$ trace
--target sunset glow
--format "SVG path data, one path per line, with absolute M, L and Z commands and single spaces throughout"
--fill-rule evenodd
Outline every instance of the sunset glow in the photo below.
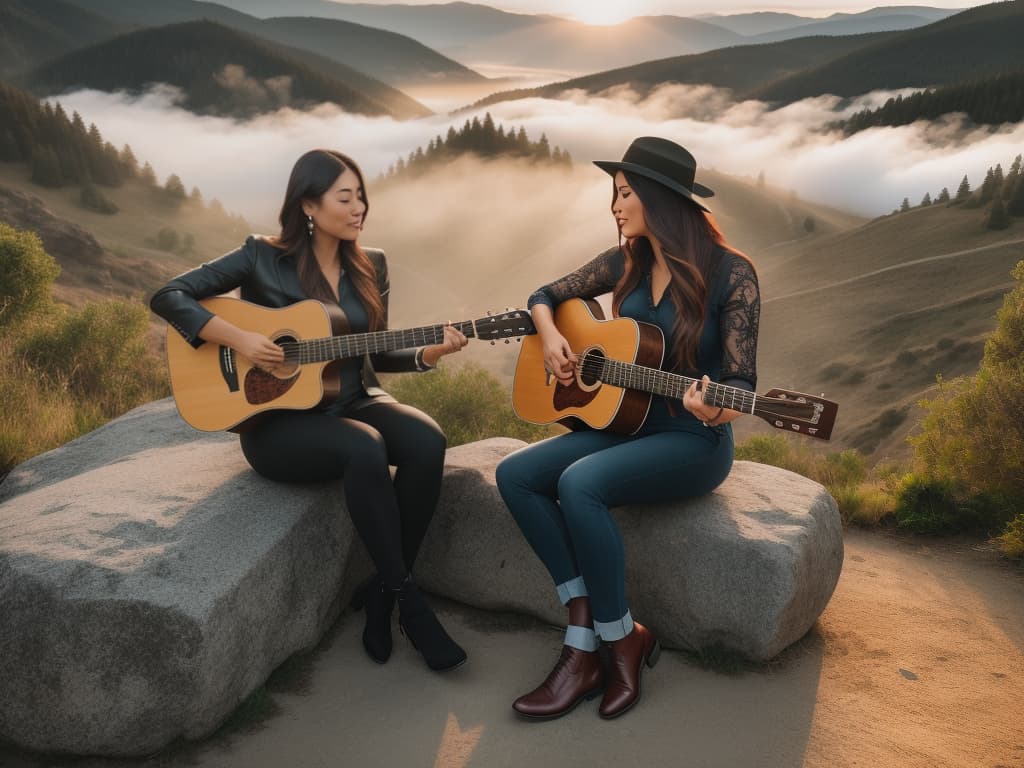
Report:
M 572 17 L 584 24 L 604 26 L 617 24 L 627 20 L 636 14 L 632 5 L 621 1 L 575 0 L 568 4 L 567 10 Z

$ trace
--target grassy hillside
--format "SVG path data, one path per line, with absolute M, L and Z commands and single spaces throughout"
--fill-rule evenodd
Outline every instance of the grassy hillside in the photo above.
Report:
M 63 0 L 0 0 L 0 80 L 16 72 L 28 69 L 48 59 L 108 38 L 124 30 L 88 9 Z
M 856 228 L 816 239 L 813 243 L 787 243 L 763 252 L 758 262 L 764 300 L 759 358 L 761 383 L 823 393 L 842 404 L 833 443 L 859 449 L 876 457 L 907 455 L 904 440 L 920 415 L 913 405 L 933 387 L 936 375 L 951 377 L 975 372 L 982 355 L 983 337 L 995 327 L 995 313 L 1013 282 L 1009 273 L 1024 251 L 1024 221 L 1016 218 L 1010 229 L 997 232 L 984 228 L 985 212 L 937 205 L 877 219 Z
M 176 206 L 170 205 L 152 188 L 132 179 L 119 188 L 105 188 L 102 193 L 119 207 L 119 212 L 112 216 L 84 210 L 79 203 L 80 191 L 75 185 L 54 190 L 29 183 L 30 169 L 24 164 L 0 163 L 0 188 L 15 190 L 38 200 L 42 213 L 34 206 L 31 215 L 37 220 L 48 219 L 49 214 L 59 222 L 70 222 L 94 237 L 98 247 L 86 247 L 81 239 L 63 238 L 56 245 L 48 244 L 47 249 L 63 269 L 54 287 L 57 298 L 77 306 L 86 301 L 109 296 L 134 296 L 142 300 L 172 276 L 203 261 L 236 247 L 251 229 L 245 221 L 188 200 Z M 157 247 L 158 232 L 163 229 L 174 230 L 182 241 L 189 234 L 194 242 L 192 254 L 170 252 Z M 33 228 L 24 221 L 10 219 L 9 213 L 4 220 L 18 228 Z
M 1016 70 L 1021 66 L 1021 41 L 1024 36 L 1024 0 L 1013 0 L 973 8 L 925 27 L 891 35 L 880 41 L 778 82 L 767 84 L 749 93 L 755 98 L 786 103 L 825 93 L 847 96 L 859 95 L 873 90 L 932 86 Z
M 811 37 L 764 45 L 744 45 L 697 54 L 673 57 L 598 73 L 532 89 L 522 89 L 497 93 L 475 104 L 475 108 L 503 101 L 533 97 L 556 98 L 565 91 L 575 89 L 596 93 L 615 86 L 629 84 L 642 94 L 664 83 L 707 84 L 735 90 L 742 96 L 763 85 L 819 65 L 897 33 L 875 33 L 877 34 L 834 38 L 824 37 Z
M 186 108 L 199 113 L 247 116 L 287 106 L 302 108 L 331 101 L 345 110 L 370 115 L 389 114 L 402 119 L 430 114 L 427 108 L 398 91 L 338 63 L 262 41 L 213 22 L 190 22 L 130 33 L 59 58 L 32 71 L 23 80 L 36 93 L 47 95 L 81 87 L 138 92 L 153 83 L 167 83 L 183 89 Z

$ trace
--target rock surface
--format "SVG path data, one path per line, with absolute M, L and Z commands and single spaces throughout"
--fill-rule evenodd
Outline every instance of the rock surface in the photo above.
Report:
M 33 750 L 108 755 L 147 755 L 178 738 L 197 739 L 211 732 L 292 653 L 312 647 L 337 616 L 353 586 L 368 571 L 368 560 L 345 512 L 341 483 L 298 486 L 268 482 L 249 469 L 233 435 L 197 433 L 180 420 L 170 399 L 143 406 L 92 433 L 16 467 L 0 487 L 0 738 Z M 676 504 L 616 509 L 626 544 L 628 594 L 633 615 L 654 630 L 667 647 L 697 649 L 716 646 L 756 659 L 768 659 L 807 632 L 829 600 L 842 564 L 841 526 L 835 503 L 820 485 L 783 470 L 738 461 L 725 484 L 709 496 Z M 416 579 L 428 590 L 477 607 L 529 613 L 553 623 L 565 622 L 549 578 L 506 511 L 494 484 L 494 468 L 503 456 L 524 444 L 517 440 L 496 438 L 448 450 L 441 503 L 417 564 Z

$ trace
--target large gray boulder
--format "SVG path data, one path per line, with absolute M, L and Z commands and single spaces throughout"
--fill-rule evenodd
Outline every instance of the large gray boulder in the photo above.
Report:
M 738 460 L 726 481 L 710 495 L 677 503 L 627 506 L 613 510 L 625 543 L 627 595 L 633 617 L 653 630 L 666 647 L 691 650 L 721 649 L 757 661 L 770 659 L 807 632 L 824 609 L 838 581 L 843 559 L 842 526 L 836 503 L 823 486 L 790 471 Z M 418 580 L 429 590 L 482 608 L 528 613 L 555 624 L 564 625 L 567 613 L 557 600 L 550 577 L 526 543 L 503 503 L 494 482 L 494 469 L 503 456 L 524 445 L 522 441 L 498 438 L 449 449 L 441 503 L 420 555 Z
M 198 433 L 182 423 L 169 399 L 136 409 L 99 430 L 17 467 L 0 487 L 0 738 L 38 751 L 112 755 L 148 755 L 178 738 L 195 739 L 210 733 L 291 654 L 315 646 L 370 565 L 345 510 L 341 484 L 289 485 L 265 481 L 248 467 L 233 435 Z M 716 646 L 756 659 L 768 659 L 808 631 L 831 597 L 842 563 L 841 529 L 835 503 L 820 485 L 778 469 L 738 461 L 726 483 L 711 495 L 683 503 L 616 509 L 627 550 L 627 591 L 634 616 L 651 627 L 668 647 L 695 649 Z M 448 450 L 441 503 L 417 565 L 417 578 L 428 590 L 477 607 L 525 612 L 559 625 L 566 618 L 547 575 L 507 513 L 495 487 L 494 468 L 521 441 L 497 438 Z
M 0 487 L 0 737 L 39 751 L 115 755 L 147 755 L 179 737 L 193 739 L 208 735 L 291 654 L 314 645 L 339 614 L 339 590 L 354 537 L 338 484 L 293 487 L 264 480 L 249 469 L 232 435 L 199 433 L 183 424 L 170 399 L 139 408 L 92 433 L 17 467 Z

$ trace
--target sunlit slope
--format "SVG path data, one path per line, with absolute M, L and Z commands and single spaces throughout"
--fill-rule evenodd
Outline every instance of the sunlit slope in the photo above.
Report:
M 80 190 L 76 185 L 54 190 L 29 183 L 30 171 L 26 166 L 0 162 L 0 186 L 37 198 L 48 212 L 61 222 L 69 222 L 82 228 L 98 242 L 102 252 L 98 253 L 77 243 L 74 237 L 60 238 L 61 246 L 47 248 L 62 268 L 54 289 L 58 297 L 73 304 L 103 296 L 147 296 L 173 275 L 238 246 L 250 228 L 242 219 L 225 215 L 188 201 L 176 206 L 167 204 L 158 191 L 133 180 L 118 188 L 101 187 L 102 194 L 121 209 L 113 216 L 86 211 L 79 204 Z M 174 230 L 181 241 L 190 234 L 194 242 L 193 253 L 173 253 L 156 247 L 157 234 L 165 227 Z M 26 220 L 20 218 L 6 222 L 18 228 L 31 229 L 33 221 L 49 222 L 49 216 L 33 207 Z
M 921 414 L 913 405 L 929 392 L 939 374 L 947 378 L 975 372 L 981 357 L 984 337 L 995 326 L 994 316 L 1012 282 L 1009 272 L 1024 255 L 1024 226 L 1018 219 L 1010 229 L 996 232 L 985 229 L 983 212 L 936 205 L 874 220 L 853 230 L 826 236 L 807 244 L 791 243 L 767 251 L 759 262 L 764 301 L 759 359 L 760 377 L 765 386 L 782 386 L 823 393 L 842 404 L 834 440 L 835 445 L 856 447 L 877 457 L 906 454 L 904 439 Z
M 183 89 L 185 106 L 196 113 L 243 116 L 272 111 L 283 106 L 302 108 L 325 102 L 334 103 L 346 111 L 369 115 L 389 115 L 399 118 L 419 117 L 431 113 L 427 108 L 393 88 L 337 62 L 315 56 L 307 51 L 295 51 L 212 22 L 196 21 L 137 31 L 69 54 L 33 70 L 22 80 L 35 92 L 45 96 L 87 86 L 98 90 L 139 92 L 155 83 L 167 83 Z

